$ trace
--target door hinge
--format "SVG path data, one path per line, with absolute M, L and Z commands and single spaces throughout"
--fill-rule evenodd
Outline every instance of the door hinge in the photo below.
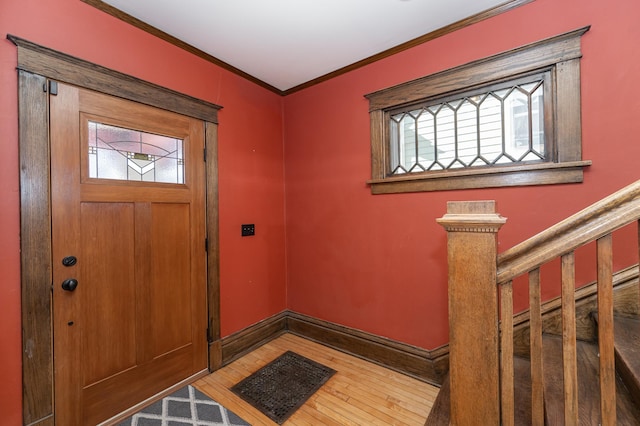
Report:
M 205 147 L 203 150 L 203 159 L 205 163 L 207 160 L 207 150 Z
M 205 238 L 205 252 L 208 252 L 208 238 Z
M 206 334 L 207 342 L 210 343 L 213 341 L 211 333 L 211 328 L 208 327 L 206 330 Z
M 56 81 L 50 80 L 48 81 L 49 85 L 49 91 L 50 95 L 57 96 L 58 92 L 58 84 Z M 46 93 L 46 89 L 45 87 L 45 91 Z

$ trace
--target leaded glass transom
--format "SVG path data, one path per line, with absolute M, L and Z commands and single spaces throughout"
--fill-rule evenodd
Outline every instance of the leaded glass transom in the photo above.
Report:
M 527 81 L 501 85 L 491 89 L 443 100 L 438 100 L 416 107 L 392 113 L 390 117 L 390 157 L 391 175 L 428 171 L 498 165 L 545 160 L 544 113 L 544 76 L 539 76 Z
M 184 141 L 180 139 L 119 127 L 92 121 L 88 121 L 88 149 L 89 177 L 94 178 L 120 180 L 181 184 L 184 184 Z

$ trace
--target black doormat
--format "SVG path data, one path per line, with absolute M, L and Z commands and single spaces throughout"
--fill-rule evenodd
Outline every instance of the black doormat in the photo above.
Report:
M 175 426 L 210 426 L 214 425 L 221 426 L 249 426 L 249 424 L 234 413 L 227 409 L 192 386 L 188 385 L 160 400 L 144 408 L 132 416 L 118 423 L 117 426 L 164 426 L 168 425 Z
M 336 372 L 334 370 L 291 351 L 287 352 L 232 387 L 231 390 L 275 422 L 281 424 L 288 418 Z

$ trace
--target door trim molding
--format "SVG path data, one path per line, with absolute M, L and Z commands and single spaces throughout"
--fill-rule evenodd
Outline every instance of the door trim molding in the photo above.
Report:
M 52 302 L 51 199 L 48 92 L 48 79 L 55 80 L 167 110 L 202 120 L 205 127 L 206 161 L 206 220 L 209 249 L 207 263 L 208 325 L 210 337 L 209 356 L 211 370 L 220 367 L 215 360 L 221 359 L 220 333 L 218 200 L 217 111 L 222 107 L 162 87 L 36 44 L 8 34 L 7 38 L 17 46 L 18 60 L 18 111 L 19 125 L 21 290 L 23 398 L 23 424 L 53 424 L 54 373 L 53 368 Z
M 48 78 L 98 92 L 116 96 L 217 124 L 218 120 L 217 113 L 223 107 L 146 81 L 78 58 L 37 44 L 10 34 L 6 37 L 18 47 L 18 69 L 44 76 Z

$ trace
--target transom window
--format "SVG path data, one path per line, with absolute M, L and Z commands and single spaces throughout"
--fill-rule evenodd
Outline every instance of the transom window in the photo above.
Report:
M 389 125 L 391 175 L 438 170 L 507 164 L 545 160 L 544 86 L 545 76 L 536 76 L 446 99 L 441 99 L 391 112 Z
M 93 178 L 180 184 L 184 184 L 184 163 L 183 150 L 184 140 L 120 127 L 92 121 L 88 121 L 88 143 L 89 177 Z
M 582 160 L 580 108 L 580 38 L 589 28 L 581 29 L 367 95 L 370 103 L 372 161 L 372 178 L 368 182 L 373 193 L 387 193 L 582 182 L 583 168 L 592 162 Z

